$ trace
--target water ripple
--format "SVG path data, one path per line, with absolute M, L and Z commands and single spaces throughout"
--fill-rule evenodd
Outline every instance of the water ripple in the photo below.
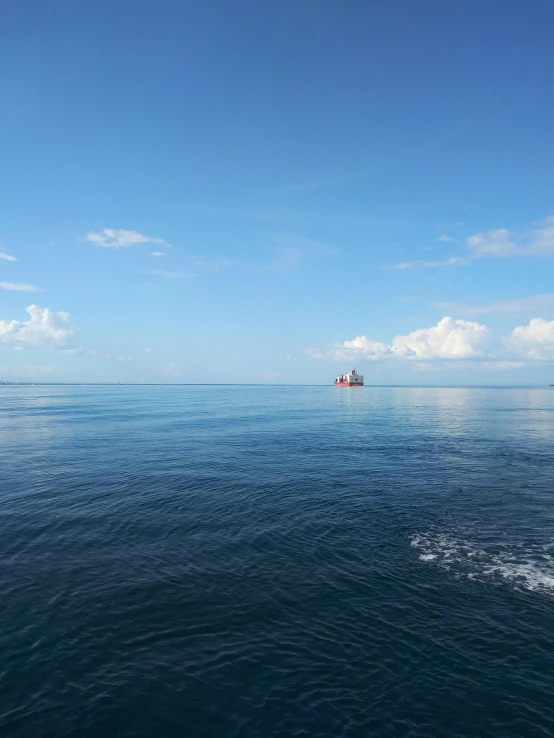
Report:
M 554 653 L 552 648 L 554 577 L 554 519 L 552 497 L 554 394 L 548 391 L 420 388 L 369 388 L 355 395 L 328 388 L 28 388 L 0 388 L 0 654 L 0 730 L 2 735 L 35 736 L 334 736 L 494 736 L 505 738 L 554 735 Z

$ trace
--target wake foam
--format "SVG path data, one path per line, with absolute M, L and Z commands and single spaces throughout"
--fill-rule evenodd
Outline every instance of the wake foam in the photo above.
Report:
M 539 544 L 532 546 L 523 544 L 505 545 L 485 544 L 467 540 L 461 540 L 454 536 L 435 532 L 429 532 L 411 536 L 410 543 L 419 553 L 419 559 L 423 562 L 438 566 L 453 573 L 458 576 L 479 581 L 494 581 L 508 583 L 518 588 L 545 593 L 554 596 L 554 557 L 550 552 L 554 547 Z

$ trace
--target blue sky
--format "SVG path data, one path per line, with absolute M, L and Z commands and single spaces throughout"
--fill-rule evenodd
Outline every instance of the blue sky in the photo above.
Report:
M 2 191 L 0 215 L 0 379 L 37 381 L 330 382 L 337 373 L 356 367 L 370 383 L 554 383 L 554 34 L 554 5 L 548 0 L 507 0 L 286 1 L 270 4 L 244 0 L 93 2 L 19 0 L 4 7 L 0 38 L 2 62 Z

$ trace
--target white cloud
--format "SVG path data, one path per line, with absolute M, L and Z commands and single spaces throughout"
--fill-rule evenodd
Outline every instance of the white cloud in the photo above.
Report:
M 478 323 L 464 320 L 455 320 L 450 317 L 445 317 L 435 326 L 428 328 L 416 330 L 405 336 L 397 336 L 393 339 L 392 346 L 393 350 L 397 355 L 422 359 L 465 359 L 484 356 L 483 350 L 489 339 L 489 333 L 487 327 Z
M 554 313 L 554 292 L 545 294 L 508 300 L 498 301 L 483 305 L 475 305 L 460 303 L 434 303 L 435 306 L 451 313 L 455 313 L 469 315 L 479 315 L 490 314 L 507 315 L 515 316 L 525 314 L 543 314 Z
M 372 360 L 388 358 L 424 360 L 444 360 L 477 358 L 485 355 L 484 349 L 489 339 L 489 335 L 487 327 L 478 323 L 462 320 L 455 320 L 450 317 L 445 317 L 435 326 L 417 330 L 405 335 L 398 335 L 388 344 L 371 340 L 364 336 L 360 336 L 352 340 L 348 340 L 331 348 L 329 353 L 334 359 L 343 360 L 359 356 Z
M 538 223 L 536 227 L 524 233 L 511 232 L 507 229 L 498 229 L 476 234 L 466 239 L 466 244 L 472 253 L 474 258 L 487 257 L 507 257 L 517 255 L 539 255 L 554 254 L 554 216 L 550 216 Z
M 152 351 L 152 349 L 150 348 L 146 348 L 145 351 L 146 354 L 150 354 Z
M 164 239 L 147 236 L 138 232 L 122 229 L 116 229 L 106 228 L 98 232 L 90 232 L 85 236 L 85 240 L 99 247 L 116 249 L 135 246 L 139 244 L 148 243 L 160 244 L 170 249 L 170 245 Z
M 452 237 L 445 234 L 442 234 L 435 239 L 435 240 L 439 242 L 452 243 L 457 242 L 457 239 Z
M 167 255 L 166 252 L 156 251 L 152 251 L 151 254 L 152 257 L 164 257 Z
M 132 357 L 130 356 L 121 356 L 116 360 L 119 362 L 128 362 L 132 361 Z
M 47 308 L 42 308 L 36 305 L 30 305 L 26 310 L 29 316 L 27 321 L 9 320 L 0 320 L 0 343 L 7 344 L 53 347 L 63 347 L 77 333 L 77 329 L 70 324 L 68 313 L 63 311 L 55 312 Z
M 372 361 L 401 360 L 414 361 L 423 372 L 436 363 L 446 363 L 452 368 L 479 366 L 498 369 L 519 368 L 530 362 L 546 361 L 554 362 L 554 320 L 549 321 L 542 318 L 532 318 L 528 325 L 515 327 L 509 336 L 495 340 L 488 327 L 480 323 L 444 317 L 434 326 L 413 331 L 406 335 L 398 335 L 389 343 L 374 341 L 363 335 L 330 347 L 325 351 L 315 348 L 306 349 L 305 353 L 316 359 L 329 358 L 342 361 L 361 359 Z
M 487 257 L 507 257 L 515 254 L 520 253 L 520 248 L 512 241 L 510 232 L 506 229 L 496 229 L 474 235 L 466 238 L 466 244 L 474 258 Z
M 511 357 L 518 357 L 534 361 L 550 361 L 554 360 L 554 320 L 548 321 L 542 318 L 535 318 L 530 320 L 529 325 L 516 327 L 510 336 L 504 340 L 504 347 L 505 353 Z
M 405 270 L 429 267 L 445 267 L 457 265 L 466 265 L 470 263 L 467 259 L 460 257 L 452 257 L 445 260 L 440 260 L 428 261 L 418 260 L 410 262 L 402 262 L 395 265 L 387 266 L 383 267 L 386 269 L 393 270 Z
M 34 292 L 45 291 L 41 289 L 31 285 L 23 283 L 0 282 L 0 289 L 11 291 Z
M 14 257 L 0 250 L 0 260 L 8 261 L 9 262 L 14 262 L 18 260 Z
M 430 267 L 439 267 L 461 265 L 467 265 L 473 260 L 483 258 L 506 258 L 516 256 L 535 256 L 554 255 L 554 216 L 550 216 L 539 222 L 534 228 L 524 232 L 516 232 L 503 228 L 490 230 L 474 234 L 465 238 L 466 257 L 455 256 L 443 261 L 408 261 L 384 268 L 402 270 Z M 438 237 L 437 241 L 453 242 L 457 240 L 443 234 Z

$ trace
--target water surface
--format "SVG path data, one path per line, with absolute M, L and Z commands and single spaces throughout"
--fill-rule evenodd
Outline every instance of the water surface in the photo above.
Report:
M 422 736 L 554 736 L 554 393 L 553 389 L 261 387 L 43 387 L 0 387 L 0 734 L 23 736 Z

